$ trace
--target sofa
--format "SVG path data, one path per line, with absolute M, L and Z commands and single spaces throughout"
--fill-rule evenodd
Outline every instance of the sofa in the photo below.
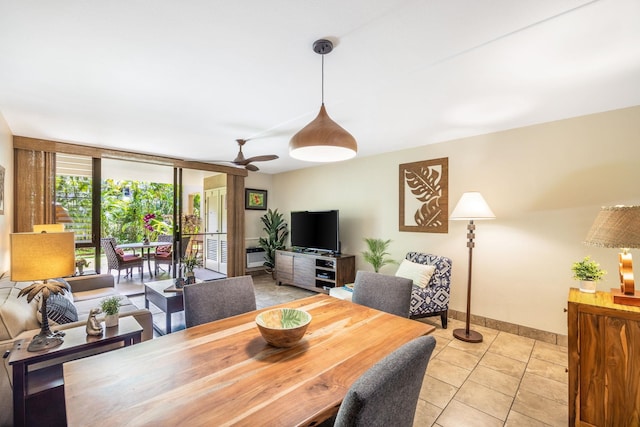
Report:
M 21 289 L 32 284 L 28 282 L 12 282 L 6 274 L 0 280 L 0 354 L 5 355 L 7 351 L 11 350 L 15 341 L 21 339 L 30 339 L 40 331 L 40 325 L 38 321 L 36 297 L 28 304 L 26 296 L 18 297 L 18 293 Z M 99 306 L 102 299 L 108 296 L 119 295 L 115 289 L 114 278 L 108 274 L 72 277 L 64 279 L 70 284 L 71 291 L 67 296 L 72 302 L 77 312 L 77 321 L 56 325 L 50 323 L 50 327 L 54 330 L 62 330 L 79 326 L 85 326 L 90 310 Z M 12 370 L 8 362 L 10 357 L 3 357 L 0 375 L 0 426 L 9 426 L 13 424 Z M 142 340 L 148 340 L 153 338 L 152 317 L 149 309 L 139 309 L 125 297 L 121 300 L 120 317 L 133 315 L 143 328 Z

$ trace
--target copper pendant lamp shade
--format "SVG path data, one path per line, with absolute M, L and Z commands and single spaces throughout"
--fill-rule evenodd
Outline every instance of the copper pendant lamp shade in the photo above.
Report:
M 326 111 L 324 104 L 322 104 L 319 113 L 315 119 L 293 136 L 290 142 L 290 155 L 295 158 L 303 160 L 322 162 L 340 161 L 349 159 L 355 156 L 357 151 L 357 142 L 353 136 L 329 117 Z
M 289 145 L 289 150 L 292 157 L 300 160 L 316 162 L 330 162 L 346 160 L 355 156 L 357 152 L 357 142 L 353 136 L 329 117 L 324 106 L 324 58 L 323 56 L 322 87 L 322 102 L 320 110 L 316 118 L 293 136 Z M 323 55 L 332 51 L 333 45 L 331 41 L 322 39 L 315 42 L 313 48 L 316 53 Z

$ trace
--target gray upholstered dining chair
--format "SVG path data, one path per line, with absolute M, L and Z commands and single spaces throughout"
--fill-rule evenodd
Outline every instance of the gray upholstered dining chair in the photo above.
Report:
M 347 392 L 335 418 L 320 424 L 324 426 L 333 425 L 337 427 L 375 427 L 380 426 L 411 427 L 413 424 L 417 403 L 428 363 L 435 347 L 436 342 L 434 336 L 422 336 L 411 341 L 396 350 L 370 368 L 359 378 L 354 382 Z
M 411 295 L 413 283 L 411 279 L 401 277 L 385 275 L 373 272 L 357 271 L 355 279 L 352 300 L 352 302 L 363 305 L 383 311 L 403 317 L 409 317 Z
M 183 291 L 183 297 L 185 317 L 185 323 L 187 328 L 248 312 L 256 309 L 255 292 L 251 276 L 241 276 L 215 280 L 184 286 Z

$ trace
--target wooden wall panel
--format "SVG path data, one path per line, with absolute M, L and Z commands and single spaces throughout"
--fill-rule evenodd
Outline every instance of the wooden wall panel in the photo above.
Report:
M 55 153 L 30 150 L 14 149 L 14 221 L 13 232 L 32 232 L 34 224 L 55 223 Z
M 227 175 L 227 215 L 228 255 L 227 272 L 228 277 L 240 276 L 245 274 L 246 260 L 245 237 L 244 189 L 244 177 L 233 175 Z

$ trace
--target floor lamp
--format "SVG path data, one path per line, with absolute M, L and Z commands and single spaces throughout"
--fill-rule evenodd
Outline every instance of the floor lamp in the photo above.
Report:
M 467 238 L 467 245 L 469 254 L 468 259 L 467 309 L 466 310 L 466 325 L 465 329 L 454 329 L 453 336 L 462 341 L 475 343 L 482 342 L 483 338 L 481 334 L 475 331 L 470 330 L 471 285 L 472 281 L 472 256 L 474 244 L 474 233 L 475 227 L 474 220 L 495 219 L 495 216 L 480 193 L 478 192 L 467 192 L 463 194 L 450 216 L 450 220 L 469 220 Z

